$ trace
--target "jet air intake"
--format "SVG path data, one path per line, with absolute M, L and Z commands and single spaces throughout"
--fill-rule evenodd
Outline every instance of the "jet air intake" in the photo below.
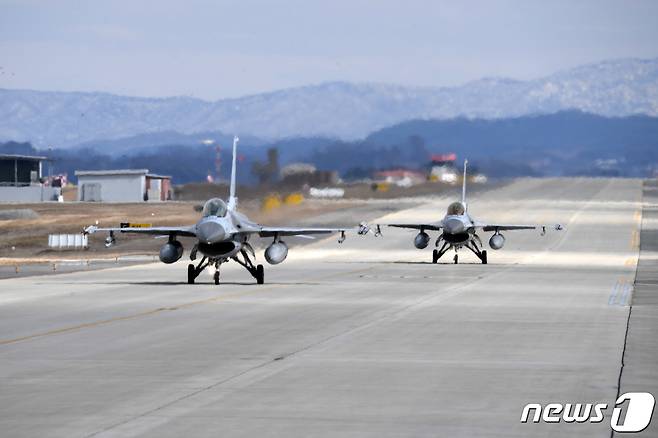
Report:
M 169 264 L 173 263 L 177 261 L 182 257 L 183 253 L 183 248 L 182 244 L 178 241 L 174 240 L 163 245 L 160 250 L 159 255 L 160 260 L 164 263 Z
M 459 219 L 454 217 L 448 219 L 444 221 L 443 227 L 445 233 L 452 234 L 458 234 L 466 232 L 463 221 Z
M 423 249 L 427 247 L 429 243 L 430 239 L 430 236 L 426 233 L 422 231 L 415 236 L 414 242 L 414 246 L 418 249 Z
M 501 249 L 504 245 L 505 241 L 504 235 L 497 233 L 493 235 L 492 235 L 489 241 L 489 245 L 492 249 L 497 250 Z
M 288 249 L 287 245 L 283 241 L 279 241 L 271 244 L 265 251 L 265 258 L 269 264 L 275 265 L 280 263 L 284 261 L 287 257 Z
M 199 241 L 204 243 L 209 244 L 220 242 L 226 238 L 226 234 L 224 228 L 221 223 L 215 220 L 205 220 L 197 224 L 196 231 L 197 237 Z

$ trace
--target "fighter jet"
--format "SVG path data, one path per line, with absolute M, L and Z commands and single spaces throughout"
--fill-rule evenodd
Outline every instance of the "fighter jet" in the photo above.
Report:
M 273 265 L 283 262 L 288 255 L 288 247 L 282 238 L 286 236 L 295 236 L 310 237 L 309 235 L 340 233 L 339 243 L 344 242 L 346 228 L 301 228 L 264 226 L 251 221 L 244 215 L 237 211 L 238 199 L 236 195 L 236 158 L 238 137 L 234 137 L 229 202 L 216 198 L 208 200 L 203 207 L 202 216 L 195 225 L 172 227 L 131 226 L 116 228 L 100 228 L 96 226 L 88 226 L 84 232 L 89 234 L 101 231 L 109 232 L 104 245 L 108 248 L 116 243 L 115 233 L 133 233 L 168 237 L 168 242 L 161 247 L 159 257 L 163 263 L 170 264 L 179 260 L 183 254 L 183 246 L 178 237 L 191 237 L 197 239 L 189 255 L 191 261 L 195 261 L 199 252 L 202 257 L 197 265 L 190 263 L 188 267 L 188 283 L 193 284 L 195 280 L 204 269 L 210 266 L 215 267 L 214 278 L 215 285 L 220 283 L 220 265 L 232 259 L 245 268 L 256 280 L 258 284 L 264 284 L 264 269 L 262 264 L 255 265 L 249 255 L 255 259 L 255 252 L 249 241 L 251 236 L 256 235 L 265 238 L 273 238 L 272 242 L 264 252 L 265 260 Z
M 440 258 L 451 249 L 455 249 L 454 264 L 458 263 L 458 250 L 464 247 L 473 252 L 483 264 L 488 264 L 487 251 L 483 249 L 483 244 L 477 233 L 479 231 L 495 233 L 489 238 L 489 245 L 492 250 L 499 250 L 504 246 L 505 238 L 501 231 L 540 229 L 543 236 L 546 231 L 546 225 L 525 225 L 499 224 L 475 221 L 469 214 L 466 199 L 467 159 L 464 163 L 462 194 L 461 201 L 454 202 L 449 205 L 445 216 L 439 222 L 425 223 L 403 223 L 386 224 L 390 227 L 416 229 L 420 232 L 414 237 L 414 246 L 418 249 L 423 249 L 427 247 L 430 241 L 430 235 L 425 231 L 437 231 L 441 233 L 436 240 L 431 263 L 437 263 Z M 364 224 L 360 224 L 359 234 L 366 234 L 370 228 Z M 378 224 L 374 235 L 381 235 L 381 228 Z M 555 230 L 563 229 L 559 223 L 553 226 Z

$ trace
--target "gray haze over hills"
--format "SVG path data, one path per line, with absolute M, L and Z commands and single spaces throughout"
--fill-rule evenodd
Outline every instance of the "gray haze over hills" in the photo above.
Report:
M 634 114 L 658 115 L 658 60 L 623 59 L 587 65 L 553 74 L 536 80 L 522 81 L 500 78 L 486 78 L 456 87 L 432 88 L 419 88 L 379 84 L 360 84 L 334 82 L 212 102 L 186 97 L 158 98 L 140 98 L 97 93 L 52 92 L 0 89 L 0 140 L 30 141 L 37 147 L 68 147 L 95 140 L 111 140 L 143 134 L 170 132 L 185 134 L 216 131 L 247 134 L 269 140 L 298 136 L 324 136 L 348 140 L 362 138 L 371 132 L 401 122 L 414 119 L 445 119 L 457 117 L 503 118 L 573 109 L 606 116 L 624 116 Z

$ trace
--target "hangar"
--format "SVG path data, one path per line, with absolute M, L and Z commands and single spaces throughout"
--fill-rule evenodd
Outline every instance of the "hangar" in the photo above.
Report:
M 75 175 L 78 179 L 78 201 L 97 202 L 129 202 L 162 201 L 172 200 L 173 196 L 171 185 L 171 177 L 149 173 L 149 169 L 123 169 L 121 170 L 93 170 L 75 171 Z

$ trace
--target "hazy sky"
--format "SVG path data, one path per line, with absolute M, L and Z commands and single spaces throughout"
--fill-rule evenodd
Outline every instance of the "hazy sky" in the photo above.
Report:
M 485 76 L 504 76 L 522 79 L 538 78 L 554 71 L 605 59 L 627 57 L 658 57 L 658 1 L 473 1 L 359 0 L 197 1 L 60 1 L 0 0 L 0 88 L 97 91 L 143 96 L 189 95 L 209 99 L 237 96 L 280 88 L 337 80 L 440 86 L 459 84 Z

